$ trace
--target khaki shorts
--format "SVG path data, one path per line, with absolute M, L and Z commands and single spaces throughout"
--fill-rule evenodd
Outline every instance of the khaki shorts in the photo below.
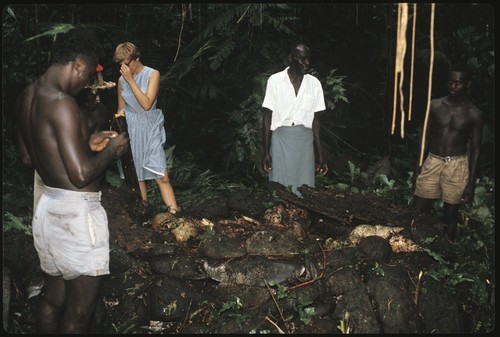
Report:
M 61 276 L 66 280 L 71 280 L 82 275 L 97 276 L 109 274 L 109 261 L 110 257 L 108 221 L 106 213 L 100 202 L 101 192 L 84 192 L 72 191 L 45 186 L 34 215 L 32 224 L 34 244 L 39 256 L 41 269 L 50 276 Z
M 446 157 L 441 157 L 430 153 L 425 161 L 421 171 L 416 180 L 416 184 L 415 195 L 427 199 L 437 199 L 441 198 L 444 202 L 451 204 L 460 204 L 465 188 L 469 181 L 469 164 L 467 155 Z

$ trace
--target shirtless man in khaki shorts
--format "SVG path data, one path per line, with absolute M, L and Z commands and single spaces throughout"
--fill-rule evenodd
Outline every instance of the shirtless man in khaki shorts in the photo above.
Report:
M 470 71 L 463 65 L 452 66 L 448 81 L 448 95 L 431 101 L 429 120 L 429 140 L 426 144 L 429 152 L 416 181 L 414 206 L 419 210 L 425 212 L 430 211 L 434 201 L 441 198 L 444 204 L 443 209 L 444 222 L 446 226 L 446 233 L 448 240 L 454 241 L 457 233 L 458 213 L 460 205 L 473 201 L 480 146 L 482 137 L 483 118 L 482 113 L 474 103 L 468 98 L 467 91 L 471 84 Z

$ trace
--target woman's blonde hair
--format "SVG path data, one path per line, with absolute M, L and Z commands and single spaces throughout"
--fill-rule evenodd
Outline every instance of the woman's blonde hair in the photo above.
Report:
M 123 42 L 125 43 L 121 43 L 116 47 L 113 59 L 114 62 L 120 63 L 124 60 L 128 59 L 131 60 L 136 59 L 140 57 L 140 52 L 135 44 L 134 44 L 130 42 Z

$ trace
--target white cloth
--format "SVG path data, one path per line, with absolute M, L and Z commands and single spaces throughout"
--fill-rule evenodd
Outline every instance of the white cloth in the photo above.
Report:
M 101 203 L 101 192 L 87 192 L 73 191 L 45 186 L 36 209 L 32 223 L 34 245 L 39 256 L 41 269 L 47 274 L 53 276 L 61 276 L 66 280 L 71 280 L 82 275 L 97 276 L 109 274 L 110 253 L 109 248 L 109 234 L 107 214 Z
M 278 182 L 287 187 L 291 187 L 291 191 L 300 197 L 303 195 L 296 188 L 306 185 L 313 188 L 315 187 L 315 171 L 314 160 L 313 135 L 312 129 L 301 126 L 292 126 L 294 127 L 283 126 L 273 131 L 271 141 L 272 170 L 269 174 L 269 180 Z
M 311 129 L 314 118 L 314 112 L 326 110 L 323 91 L 321 83 L 316 77 L 305 73 L 297 95 L 296 94 L 287 72 L 289 68 L 288 66 L 285 70 L 274 74 L 269 77 L 267 84 L 266 91 L 262 106 L 273 111 L 270 130 L 272 131 L 281 126 L 301 125 Z
M 35 213 L 37 205 L 42 194 L 44 190 L 44 184 L 42 179 L 39 175 L 35 169 L 34 174 L 34 184 L 33 189 L 34 193 L 33 212 L 34 213 Z

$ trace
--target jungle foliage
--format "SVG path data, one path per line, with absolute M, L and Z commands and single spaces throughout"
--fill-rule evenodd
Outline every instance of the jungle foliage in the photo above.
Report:
M 414 118 L 408 124 L 405 139 L 389 134 L 392 111 L 395 43 L 397 23 L 397 4 L 307 4 L 261 3 L 226 4 L 175 3 L 171 4 L 150 3 L 146 4 L 58 4 L 6 5 L 2 14 L 3 75 L 2 80 L 4 138 L 13 136 L 14 100 L 20 90 L 43 72 L 49 64 L 51 42 L 54 35 L 72 25 L 84 25 L 94 30 L 106 49 L 107 57 L 102 61 L 105 80 L 117 81 L 119 72 L 112 60 L 114 46 L 129 39 L 141 48 L 143 63 L 158 69 L 162 75 L 159 105 L 165 113 L 168 138 L 167 146 L 175 145 L 178 156 L 191 156 L 202 165 L 218 170 L 228 170 L 243 177 L 260 168 L 261 115 L 260 107 L 268 75 L 284 69 L 283 63 L 290 46 L 299 41 L 305 42 L 312 49 L 314 73 L 323 83 L 328 106 L 322 118 L 324 142 L 331 157 L 347 150 L 382 156 L 392 153 L 402 143 L 413 149 L 419 148 L 418 128 L 423 119 L 427 98 L 427 74 L 429 66 L 429 37 L 430 5 L 418 4 L 416 12 L 415 77 L 413 86 Z M 486 150 L 491 151 L 494 138 L 493 116 L 494 46 L 493 10 L 486 4 L 438 4 L 435 10 L 433 96 L 443 95 L 447 67 L 452 63 L 467 62 L 475 71 L 472 96 L 487 117 L 484 140 Z M 104 101 L 113 113 L 116 106 L 116 91 L 102 93 Z M 483 168 L 489 175 L 492 163 L 485 155 Z M 408 56 L 410 52 L 411 34 L 408 30 Z M 404 153 L 412 161 L 414 153 Z
M 381 3 L 340 4 L 332 3 L 304 4 L 270 3 L 193 3 L 95 4 L 12 4 L 3 6 L 2 21 L 3 74 L 2 79 L 2 125 L 4 228 L 17 228 L 29 233 L 33 173 L 19 162 L 15 145 L 15 99 L 20 90 L 43 73 L 49 64 L 52 37 L 73 25 L 84 25 L 94 30 L 106 49 L 107 57 L 102 62 L 105 80 L 116 81 L 120 73 L 112 60 L 113 49 L 119 42 L 132 41 L 141 49 L 143 63 L 159 70 L 162 75 L 159 105 L 165 115 L 167 135 L 166 150 L 171 177 L 179 203 L 186 207 L 227 191 L 243 187 L 250 188 L 265 180 L 260 164 L 262 114 L 260 109 L 267 77 L 285 67 L 284 60 L 290 47 L 300 40 L 311 47 L 315 74 L 323 84 L 327 108 L 322 114 L 322 137 L 330 170 L 328 177 L 318 179 L 318 186 L 340 185 L 360 192 L 371 191 L 393 199 L 394 203 L 409 204 L 412 194 L 412 176 L 418 160 L 421 128 L 426 107 L 430 46 L 429 42 L 430 4 L 418 4 L 417 11 L 413 104 L 414 118 L 408 121 L 405 138 L 390 133 L 393 98 L 394 61 L 397 20 L 397 4 Z M 434 275 L 437 280 L 450 275 L 453 267 L 480 285 L 479 279 L 490 281 L 494 257 L 481 255 L 494 241 L 494 9 L 482 3 L 442 3 L 436 5 L 434 39 L 435 52 L 432 97 L 445 96 L 447 67 L 452 63 L 465 62 L 475 70 L 470 95 L 483 112 L 486 119 L 476 199 L 463 213 L 464 218 L 481 223 L 483 231 L 467 233 L 467 240 L 477 243 L 473 250 L 480 256 L 481 265 L 471 260 L 461 266 L 443 265 L 443 275 Z M 476 331 L 489 330 L 494 324 L 494 319 L 483 304 L 486 291 L 478 287 L 472 290 L 477 305 L 466 310 L 475 317 Z M 391 176 L 368 172 L 366 161 L 377 162 L 389 157 L 392 163 Z M 116 91 L 110 90 L 100 96 L 112 114 L 116 107 Z M 157 191 L 152 190 L 150 201 L 160 203 Z M 115 173 L 111 167 L 108 176 L 112 182 Z M 346 157 L 343 168 L 336 163 Z

